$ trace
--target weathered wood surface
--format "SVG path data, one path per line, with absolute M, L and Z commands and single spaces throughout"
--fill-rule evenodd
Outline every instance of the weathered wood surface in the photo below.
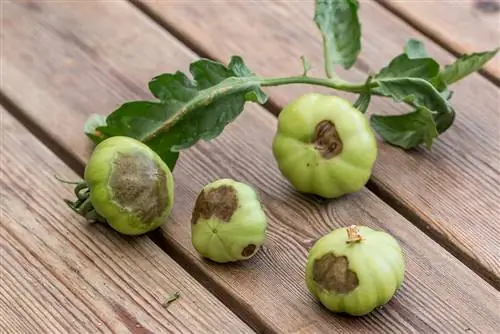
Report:
M 0 243 L 1 247 L 0 302 L 0 333 L 92 333 L 101 332 L 128 333 L 178 333 L 235 332 L 249 333 L 253 331 L 194 279 L 147 237 L 126 238 L 103 226 L 89 225 L 76 218 L 61 200 L 73 196 L 69 186 L 58 182 L 53 176 L 57 174 L 73 179 L 78 177 L 2 108 L 0 114 L 2 122 L 2 142 L 0 187 L 2 191 Z M 165 308 L 162 306 L 168 295 L 179 291 L 182 297 Z
M 500 46 L 500 0 L 459 0 L 443 1 L 439 0 L 429 1 L 410 0 L 412 1 L 381 0 L 386 6 L 422 31 L 436 39 L 443 45 L 456 53 L 460 54 L 491 50 Z M 497 55 L 491 62 L 485 66 L 485 71 L 500 80 L 500 56 Z
M 238 121 L 228 127 L 221 137 L 211 143 L 200 143 L 182 155 L 174 174 L 176 178 L 176 202 L 172 217 L 158 237 L 185 266 L 212 288 L 237 312 L 259 328 L 284 332 L 389 332 L 462 332 L 468 330 L 490 332 L 500 324 L 496 309 L 499 293 L 366 189 L 341 200 L 320 204 L 297 194 L 278 173 L 271 155 L 270 143 L 277 120 L 260 107 L 250 106 Z M 6 17 L 11 23 L 8 38 L 4 38 L 7 48 L 3 59 L 5 68 L 3 92 L 56 140 L 84 162 L 88 153 L 88 143 L 82 132 L 83 120 L 92 112 L 108 113 L 117 103 L 139 97 L 150 97 L 145 92 L 147 80 L 161 71 L 174 71 L 193 60 L 195 56 L 127 3 L 100 1 L 89 5 L 40 3 L 36 12 L 17 4 L 6 9 Z M 390 231 L 402 243 L 407 259 L 407 279 L 401 291 L 387 306 L 367 317 L 355 319 L 332 315 L 319 306 L 306 290 L 303 273 L 309 242 L 334 228 L 353 223 L 362 224 Z M 252 260 L 235 265 L 215 265 L 199 259 L 190 242 L 190 214 L 195 198 L 203 185 L 219 177 L 232 177 L 254 185 L 261 195 L 270 221 L 268 240 L 264 249 Z M 28 54 L 44 53 L 36 67 L 31 64 Z M 72 31 L 72 38 L 66 38 L 59 31 Z M 135 62 L 125 66 L 132 54 Z
M 500 246 L 495 236 L 500 235 L 500 163 L 500 111 L 500 90 L 477 73 L 452 87 L 455 92 L 452 102 L 458 113 L 455 124 L 435 144 L 432 152 L 422 149 L 405 152 L 381 142 L 379 146 L 379 157 L 374 172 L 371 186 L 415 223 L 500 289 Z M 299 74 L 301 70 L 299 57 L 304 54 L 313 64 L 312 75 L 323 76 L 321 39 L 313 20 L 313 1 L 264 1 L 258 5 L 222 0 L 217 0 L 201 6 L 188 2 L 144 2 L 153 14 L 175 29 L 188 42 L 197 46 L 203 52 L 226 63 L 232 54 L 243 55 L 250 68 L 259 75 L 273 77 Z M 454 58 L 373 1 L 363 1 L 359 9 L 363 28 L 363 51 L 353 71 L 340 72 L 355 83 L 366 79 L 368 72 L 373 72 L 383 67 L 395 56 L 400 54 L 407 39 L 416 38 L 424 41 L 430 54 L 436 57 L 441 64 L 451 63 Z M 267 90 L 278 105 L 282 106 L 305 92 L 326 90 L 308 86 L 287 86 Z M 387 100 L 373 99 L 369 113 L 397 113 L 406 109 Z

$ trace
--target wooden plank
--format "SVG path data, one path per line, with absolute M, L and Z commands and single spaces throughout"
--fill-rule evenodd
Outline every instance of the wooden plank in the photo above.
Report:
M 500 2 L 496 0 L 465 0 L 431 1 L 412 1 L 380 0 L 383 4 L 398 15 L 402 17 L 423 32 L 432 37 L 447 48 L 459 54 L 490 50 L 500 46 Z M 497 55 L 492 61 L 485 66 L 485 71 L 496 79 L 500 79 L 500 56 Z
M 226 130 L 223 136 L 211 143 L 201 143 L 183 154 L 174 173 L 176 180 L 176 202 L 171 219 L 158 238 L 197 276 L 212 287 L 227 303 L 234 304 L 233 310 L 245 316 L 249 323 L 259 323 L 262 330 L 293 333 L 330 332 L 384 333 L 389 331 L 406 332 L 433 332 L 474 330 L 488 332 L 500 323 L 495 307 L 499 293 L 367 190 L 330 203 L 319 204 L 306 197 L 297 195 L 279 174 L 272 161 L 270 142 L 277 120 L 261 108 L 250 105 L 242 116 Z M 43 128 L 64 145 L 83 162 L 87 156 L 87 142 L 82 133 L 80 120 L 96 110 L 111 110 L 112 105 L 106 105 L 106 97 L 116 92 L 113 86 L 103 84 L 124 60 L 124 53 L 119 48 L 103 51 L 98 47 L 92 48 L 97 56 L 91 58 L 71 41 L 63 40 L 56 34 L 47 34 L 46 39 L 28 37 L 42 26 L 55 26 L 73 31 L 83 43 L 98 39 L 103 48 L 116 38 L 110 33 L 116 30 L 124 34 L 132 26 L 138 33 L 128 40 L 127 48 L 142 51 L 142 74 L 126 66 L 119 68 L 122 78 L 130 82 L 145 81 L 144 75 L 152 76 L 161 70 L 172 71 L 179 68 L 168 54 L 175 53 L 187 63 L 196 57 L 164 32 L 154 26 L 140 13 L 124 3 L 93 2 L 94 7 L 82 5 L 42 4 L 43 15 L 28 13 L 21 5 L 9 9 L 7 17 L 18 24 L 10 32 L 9 53 L 2 59 L 9 65 L 4 77 L 4 92 Z M 332 315 L 317 305 L 305 287 L 303 275 L 308 243 L 331 229 L 353 223 L 363 224 L 391 231 L 401 242 L 408 260 L 407 279 L 402 290 L 386 307 L 369 316 L 356 319 Z M 219 177 L 232 177 L 254 185 L 261 195 L 270 221 L 268 240 L 264 249 L 250 261 L 231 265 L 215 265 L 201 259 L 190 244 L 190 211 L 197 195 L 203 185 Z M 43 63 L 26 73 L 27 64 L 24 55 L 40 49 L 49 41 L 51 46 L 44 48 L 45 56 L 38 61 Z M 63 52 L 73 66 L 71 70 L 60 69 L 55 73 L 45 73 L 44 68 L 60 63 Z M 145 94 L 129 86 L 118 91 L 121 101 Z M 79 93 L 83 88 L 92 99 L 81 99 Z M 81 78 L 68 85 L 73 73 L 79 73 Z M 92 27 L 87 27 L 88 17 L 93 17 Z M 113 15 L 127 23 L 118 24 Z M 39 101 L 53 101 L 49 107 Z M 22 94 L 20 87 L 31 87 Z M 92 80 L 81 86 L 80 81 Z M 56 74 L 60 80 L 52 80 Z
M 380 142 L 379 155 L 372 179 L 371 187 L 426 232 L 500 289 L 500 246 L 494 236 L 499 235 L 500 199 L 500 145 L 499 89 L 476 73 L 454 86 L 453 104 L 458 113 L 455 123 L 435 144 L 432 153 L 422 148 L 406 152 Z M 313 20 L 313 1 L 296 2 L 288 1 L 266 1 L 259 6 L 224 0 L 217 0 L 201 6 L 192 3 L 147 2 L 143 5 L 190 43 L 195 45 L 203 52 L 225 62 L 233 54 L 243 55 L 251 69 L 259 75 L 270 77 L 294 75 L 300 73 L 299 57 L 304 54 L 313 64 L 312 76 L 323 76 L 321 39 Z M 402 52 L 402 47 L 408 38 L 417 38 L 425 42 L 429 52 L 443 64 L 451 63 L 454 58 L 374 2 L 365 1 L 361 4 L 360 14 L 363 27 L 363 51 L 353 71 L 339 73 L 354 82 L 365 80 L 368 73 L 376 71 L 384 66 L 394 57 Z M 314 91 L 329 92 L 312 86 L 297 85 L 267 89 L 276 105 L 282 106 L 303 93 Z M 405 108 L 390 101 L 374 98 L 369 113 L 399 113 Z
M 74 179 L 78 177 L 2 108 L 0 108 L 2 138 L 0 187 L 2 194 L 0 225 L 1 268 L 0 279 L 0 333 L 143 333 L 198 333 L 202 332 L 251 333 L 251 329 L 195 280 L 148 238 L 125 238 L 103 226 L 87 226 L 71 214 L 60 198 L 73 196 L 68 187 L 53 179 L 56 173 Z M 177 291 L 181 293 L 181 298 L 169 305 L 168 310 L 162 306 L 168 295 Z

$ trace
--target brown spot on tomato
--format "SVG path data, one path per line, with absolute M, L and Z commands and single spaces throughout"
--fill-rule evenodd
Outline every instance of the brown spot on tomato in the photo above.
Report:
M 198 195 L 192 215 L 192 224 L 196 224 L 199 218 L 209 219 L 215 217 L 224 222 L 229 222 L 232 216 L 236 210 L 238 205 L 238 199 L 236 195 L 236 192 L 233 187 L 224 185 L 219 187 L 206 190 L 204 190 Z
M 112 190 L 113 198 L 121 207 L 125 207 L 129 209 L 145 224 L 150 224 L 154 220 L 161 215 L 168 203 L 167 176 L 160 166 L 148 156 L 141 152 L 133 154 L 127 154 L 119 153 L 113 163 L 113 167 L 109 183 L 109 185 Z
M 319 152 L 322 157 L 326 159 L 330 159 L 341 153 L 342 149 L 342 142 L 334 124 L 334 123 L 328 120 L 323 120 L 317 124 L 313 140 L 313 144 L 315 145 L 315 149 Z
M 256 246 L 253 244 L 249 244 L 243 249 L 241 255 L 245 257 L 251 256 L 255 251 L 256 250 Z
M 327 253 L 320 258 L 315 260 L 313 266 L 313 280 L 323 289 L 340 293 L 347 293 L 355 289 L 359 285 L 357 274 L 348 268 L 349 263 L 346 256 L 336 256 L 332 253 Z

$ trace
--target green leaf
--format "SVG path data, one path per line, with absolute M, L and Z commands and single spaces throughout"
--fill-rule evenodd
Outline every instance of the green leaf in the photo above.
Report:
M 411 38 L 405 45 L 403 54 L 399 55 L 392 60 L 389 65 L 381 69 L 375 78 L 402 78 L 406 77 L 411 78 L 420 78 L 428 80 L 436 77 L 439 73 L 440 66 L 436 61 L 428 56 L 423 44 L 419 41 Z
M 300 57 L 303 68 L 303 76 L 307 76 L 308 73 L 311 68 L 311 64 L 310 63 L 305 57 L 306 56 L 302 56 Z
M 419 59 L 430 58 L 427 53 L 427 52 L 423 43 L 419 41 L 414 39 L 409 39 L 405 45 L 404 50 L 405 54 L 407 55 L 409 59 Z
M 441 77 L 439 73 L 428 81 L 440 92 L 446 91 L 448 86 L 444 80 Z
M 260 88 L 258 80 L 246 66 L 240 57 L 233 57 L 227 67 L 219 63 L 210 60 L 202 59 L 191 64 L 190 69 L 193 79 L 189 79 L 186 75 L 180 72 L 163 74 L 155 77 L 148 85 L 152 93 L 160 101 L 135 101 L 124 104 L 107 117 L 106 125 L 96 128 L 106 137 L 122 135 L 131 137 L 143 142 L 159 154 L 172 170 L 178 157 L 179 151 L 190 147 L 200 140 L 210 140 L 221 134 L 225 126 L 231 122 L 240 114 L 246 101 L 262 103 L 267 102 L 267 96 Z
M 419 78 L 388 78 L 386 79 L 379 79 L 379 89 L 383 95 L 390 96 L 397 101 L 404 101 L 416 107 L 425 107 L 433 112 L 434 118 L 438 132 L 442 133 L 450 127 L 456 114 L 447 101 L 433 85 L 427 81 Z
M 500 49 L 500 47 L 496 49 L 491 51 L 478 53 L 473 53 L 468 55 L 464 55 L 456 60 L 453 64 L 445 66 L 440 75 L 441 79 L 447 84 L 450 85 L 458 81 L 472 73 L 482 68 L 484 64 L 494 57 Z
M 103 140 L 102 135 L 97 129 L 98 128 L 106 125 L 106 117 L 98 114 L 91 114 L 87 120 L 84 125 L 84 133 L 96 144 L 97 144 Z
M 364 92 L 359 95 L 358 99 L 354 102 L 353 106 L 361 112 L 365 114 L 367 110 L 371 99 L 371 94 L 367 92 Z
M 244 77 L 253 76 L 255 75 L 246 65 L 243 60 L 240 56 L 232 56 L 232 57 L 228 66 L 228 69 L 237 76 L 240 77 Z
M 107 125 L 96 129 L 102 134 L 104 139 L 115 136 L 125 136 L 133 138 L 146 143 L 152 149 L 163 159 L 172 171 L 180 153 L 171 151 L 170 148 L 178 137 L 168 137 L 172 142 L 170 146 L 165 141 L 164 146 L 160 146 L 152 142 L 147 142 L 146 137 L 148 133 L 159 126 L 165 117 L 171 117 L 173 114 L 172 109 L 167 107 L 164 103 L 147 101 L 132 101 L 124 104 L 107 117 Z M 166 139 L 160 136 L 164 140 Z
M 325 65 L 328 75 L 332 64 L 338 64 L 348 70 L 354 64 L 361 49 L 361 27 L 358 17 L 358 10 L 359 6 L 357 0 L 316 0 L 314 20 L 322 34 L 325 58 Z
M 388 66 L 382 69 L 376 76 L 376 78 L 402 78 L 406 77 L 428 79 L 435 77 L 439 72 L 439 64 L 434 60 L 430 58 L 416 58 L 410 59 L 407 54 L 401 54 L 392 60 Z
M 389 116 L 373 115 L 370 120 L 373 128 L 386 142 L 404 149 L 411 149 L 423 143 L 430 151 L 434 138 L 438 138 L 438 133 L 432 112 L 428 109 L 424 107 L 419 107 L 413 112 L 403 115 Z

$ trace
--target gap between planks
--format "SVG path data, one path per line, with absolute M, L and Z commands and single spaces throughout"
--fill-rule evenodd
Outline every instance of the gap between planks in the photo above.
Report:
M 444 40 L 435 35 L 432 30 L 428 28 L 417 20 L 406 13 L 402 11 L 395 6 L 388 0 L 375 0 L 380 6 L 393 15 L 398 17 L 407 24 L 428 38 L 458 59 L 462 54 L 456 50 Z M 477 72 L 480 74 L 493 84 L 500 87 L 500 78 L 496 77 L 495 75 L 484 69 L 482 69 Z M 477 50 L 480 51 L 487 51 L 485 50 Z M 500 289 L 498 286 L 497 289 Z
M 386 204 L 414 225 L 426 235 L 437 243 L 444 249 L 477 274 L 496 289 L 500 292 L 500 278 L 496 276 L 494 272 L 490 271 L 454 243 L 447 240 L 444 236 L 440 236 L 437 232 L 428 228 L 427 223 L 418 214 L 407 207 L 404 203 L 390 192 L 385 190 L 371 179 L 365 186 Z M 165 20 L 152 9 L 137 0 L 126 0 L 129 2 L 175 38 L 200 57 L 215 60 L 220 60 L 211 55 L 203 46 L 199 45 L 187 35 Z M 390 9 L 383 0 L 377 0 L 381 7 L 388 11 L 391 15 L 395 15 L 430 39 L 439 46 L 456 57 L 461 55 L 439 41 L 435 39 L 433 35 L 421 30 L 418 25 L 412 24 L 411 20 L 398 15 L 398 13 Z M 281 109 L 280 105 L 271 96 L 263 107 L 275 116 L 277 116 Z M 482 70 L 479 72 L 487 79 L 496 85 L 500 85 L 500 80 Z
M 178 247 L 172 245 L 162 237 L 158 229 L 147 234 L 148 238 L 176 262 L 192 277 L 225 306 L 229 309 L 240 319 L 253 330 L 259 333 L 277 333 L 268 324 L 245 303 L 226 291 L 224 287 L 215 280 L 191 263 L 188 256 L 179 251 Z M 32 120 L 30 116 L 14 103 L 0 90 L 0 105 L 22 125 L 31 133 L 45 146 L 55 154 L 66 165 L 79 176 L 82 177 L 84 172 L 85 166 L 78 156 L 67 150 L 56 140 L 38 124 Z
M 69 152 L 58 142 L 51 137 L 50 134 L 43 130 L 28 114 L 24 112 L 8 97 L 0 89 L 0 104 L 18 121 L 44 145 L 47 147 L 72 170 L 79 175 L 82 176 L 84 171 L 84 166 L 80 160 L 74 155 Z

